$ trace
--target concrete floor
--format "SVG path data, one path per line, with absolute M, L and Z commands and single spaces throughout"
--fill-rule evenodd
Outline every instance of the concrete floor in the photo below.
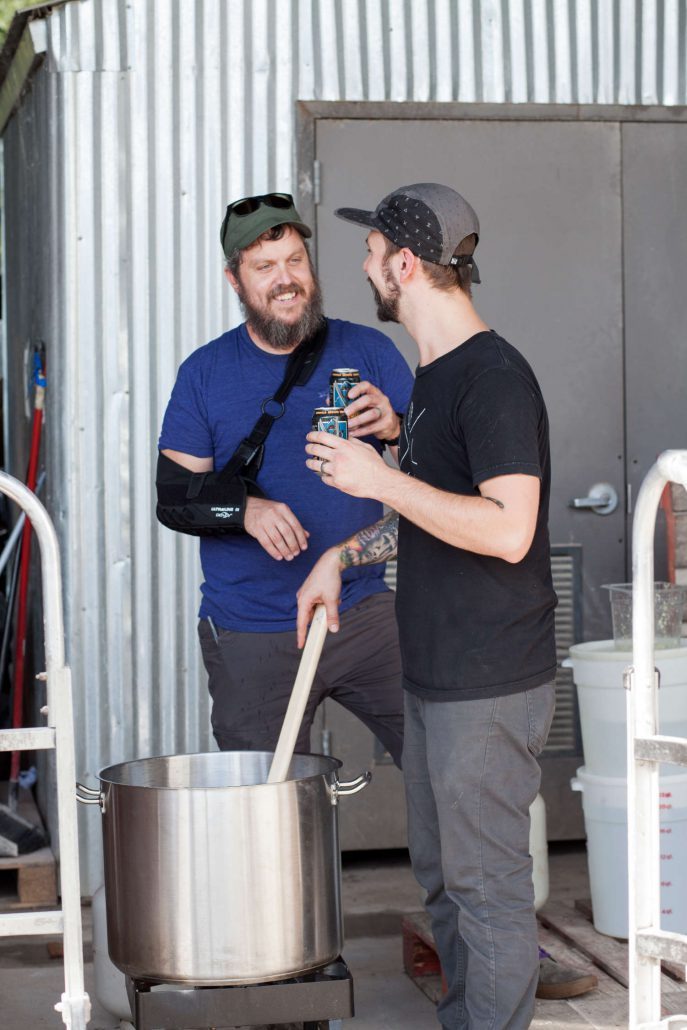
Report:
M 438 1027 L 433 1005 L 403 971 L 400 923 L 403 914 L 418 911 L 421 907 L 420 892 L 412 876 L 406 854 L 393 852 L 344 857 L 343 890 L 346 937 L 344 956 L 352 972 L 355 989 L 356 1017 L 345 1025 L 358 1030 L 434 1030 Z M 63 1024 L 54 1007 L 63 990 L 62 962 L 49 956 L 47 939 L 5 938 L 0 941 L 0 1027 L 4 1030 L 58 1030 Z M 585 896 L 588 891 L 584 845 L 551 848 L 549 858 L 552 897 L 560 898 Z M 94 994 L 90 907 L 84 906 L 85 978 L 93 1006 L 90 1030 L 124 1030 L 125 1025 L 105 1011 Z M 533 1027 L 555 1027 L 548 1009 L 547 1020 L 533 1023 Z

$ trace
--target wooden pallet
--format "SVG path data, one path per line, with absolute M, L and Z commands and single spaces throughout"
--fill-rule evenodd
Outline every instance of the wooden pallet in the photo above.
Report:
M 0 910 L 18 910 L 57 905 L 57 882 L 55 857 L 50 847 L 45 847 L 25 855 L 0 857 Z M 20 790 L 18 814 L 36 825 L 42 826 L 41 819 L 30 791 Z
M 10 895 L 0 895 L 0 910 L 16 910 L 55 905 L 57 904 L 57 890 L 55 858 L 49 846 L 28 854 L 12 857 L 0 857 L 0 877 L 6 889 L 10 890 Z
M 683 982 L 687 981 L 687 968 L 664 960 L 661 964 L 663 970 L 671 979 Z M 591 898 L 577 899 L 574 903 L 575 910 L 582 914 L 589 923 L 593 923 L 593 916 Z
M 599 970 L 614 980 L 617 984 L 626 989 L 628 985 L 628 951 L 627 942 L 598 933 L 591 922 L 591 906 L 587 899 L 574 902 L 554 902 L 546 905 L 538 914 L 540 924 L 550 930 L 560 939 L 573 947 Z M 687 985 L 684 980 L 684 970 L 672 965 L 668 973 L 665 967 L 661 975 L 661 994 L 664 1016 L 687 1013 Z
M 557 962 L 583 970 L 592 968 L 598 980 L 598 987 L 587 994 L 571 999 L 551 1001 L 538 999 L 532 1029 L 537 1030 L 552 1027 L 579 1027 L 602 1028 L 627 1026 L 628 943 L 597 933 L 591 921 L 591 905 L 587 898 L 575 902 L 565 901 L 548 903 L 538 914 L 539 926 L 539 942 Z M 442 996 L 442 980 L 428 916 L 423 912 L 402 918 L 404 970 L 413 981 L 435 1004 Z M 684 968 L 665 964 L 661 987 L 664 1016 L 687 1013 L 687 986 Z
M 425 911 L 404 916 L 401 921 L 404 971 L 431 1001 L 437 1003 L 446 988 L 431 929 L 429 917 Z

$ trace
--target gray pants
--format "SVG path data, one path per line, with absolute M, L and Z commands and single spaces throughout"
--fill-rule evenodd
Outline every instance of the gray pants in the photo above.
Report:
M 545 744 L 554 711 L 554 686 L 550 683 L 512 696 L 479 701 L 429 702 L 412 695 L 405 695 L 405 740 L 403 762 L 408 811 L 409 845 L 414 874 L 426 892 L 426 904 L 448 989 L 437 1010 L 443 1030 L 525 1030 L 532 1021 L 539 966 L 529 838 L 529 808 L 540 786 L 540 769 L 536 758 Z
M 400 766 L 403 737 L 403 705 L 399 643 L 392 592 L 372 595 L 341 615 L 339 633 L 327 635 L 296 746 L 296 752 L 308 752 L 310 748 L 310 730 L 317 706 L 326 698 L 332 698 L 359 718 L 378 738 Z M 199 622 L 199 636 L 212 699 L 212 725 L 215 738 L 221 750 L 275 750 L 302 652 L 297 649 L 295 631 L 272 633 L 244 633 L 217 628 L 217 640 L 208 621 L 204 619 Z

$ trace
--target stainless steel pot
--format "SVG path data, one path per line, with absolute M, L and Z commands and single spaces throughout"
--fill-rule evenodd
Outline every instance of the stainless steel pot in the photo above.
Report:
M 343 944 L 337 806 L 339 796 L 356 793 L 370 781 L 369 772 L 349 783 L 337 782 L 338 759 L 315 755 L 294 755 L 286 782 L 266 784 L 272 754 L 264 752 L 225 752 L 144 759 L 112 766 L 100 772 L 101 788 L 98 792 L 81 787 L 82 799 L 102 808 L 109 954 L 121 971 L 138 978 L 203 985 L 260 982 L 290 977 L 325 964 L 339 955 Z

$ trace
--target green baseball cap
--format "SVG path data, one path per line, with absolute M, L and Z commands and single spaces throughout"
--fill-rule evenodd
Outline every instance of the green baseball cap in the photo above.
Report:
M 228 258 L 233 251 L 244 249 L 256 241 L 261 234 L 274 227 L 284 224 L 292 225 L 306 238 L 312 237 L 312 231 L 301 219 L 295 207 L 293 197 L 286 193 L 270 193 L 263 195 L 243 198 L 228 205 L 220 232 L 220 239 L 225 254 Z

